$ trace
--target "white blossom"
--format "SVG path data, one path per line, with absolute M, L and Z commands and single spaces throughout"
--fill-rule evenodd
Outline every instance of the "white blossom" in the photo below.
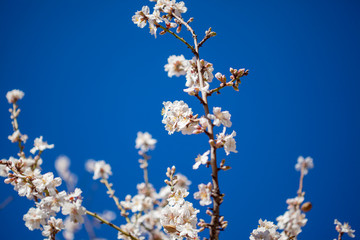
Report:
M 30 230 L 39 229 L 41 228 L 40 225 L 45 225 L 46 221 L 47 215 L 42 209 L 36 208 L 30 208 L 28 212 L 23 217 L 24 222 L 25 220 L 25 226 L 29 228 Z
M 124 232 L 129 233 L 133 236 L 137 237 L 139 240 L 143 240 L 145 238 L 140 236 L 139 226 L 132 222 L 130 222 L 125 225 L 121 225 L 121 228 Z M 123 234 L 119 231 L 118 234 L 118 239 L 130 240 L 134 239 L 128 236 Z
M 33 154 L 35 154 L 35 152 L 39 150 L 40 151 L 44 151 L 46 149 L 50 149 L 54 148 L 54 144 L 49 145 L 48 143 L 43 141 L 43 136 L 39 136 L 41 137 L 35 139 L 34 142 L 34 147 L 29 151 Z
M 219 134 L 217 134 L 217 139 L 216 144 L 222 146 L 224 146 L 224 149 L 226 153 L 226 155 L 229 155 L 231 151 L 232 152 L 237 153 L 236 146 L 236 142 L 234 138 L 236 136 L 236 132 L 234 131 L 229 135 L 225 135 L 226 129 L 224 126 L 223 131 L 223 132 Z
M 135 195 L 131 200 L 130 205 L 131 211 L 134 212 L 140 212 L 146 209 L 149 209 L 152 205 L 152 199 L 149 197 L 144 196 L 146 195 Z
M 94 174 L 93 179 L 95 180 L 100 178 L 104 179 L 108 179 L 110 174 L 112 176 L 111 167 L 110 165 L 105 163 L 105 161 L 101 160 L 102 161 L 97 161 L 94 166 Z
M 352 230 L 350 225 L 348 224 L 350 223 L 344 222 L 346 223 L 342 224 L 336 219 L 334 221 L 335 226 L 336 224 L 336 229 L 338 232 L 344 234 L 342 233 L 347 233 L 349 237 L 354 238 L 355 238 L 354 232 L 356 231 L 354 230 Z
M 7 91 L 6 97 L 9 103 L 16 103 L 16 101 L 22 99 L 24 96 L 24 92 L 20 90 L 16 89 L 15 89 L 13 90 L 12 90 L 8 92 Z
M 149 7 L 147 6 L 143 6 L 141 11 L 137 11 L 133 17 L 132 16 L 132 21 L 136 24 L 137 24 L 138 27 L 143 28 L 145 27 L 149 18 L 148 17 L 148 16 L 150 13 Z
M 60 211 L 60 207 L 65 203 L 66 192 L 65 191 L 61 191 L 61 192 L 54 194 L 56 195 L 51 195 L 44 198 L 38 203 L 36 203 L 37 207 L 42 209 L 43 210 L 49 215 L 54 215 L 58 212 Z
M 213 78 L 213 74 L 212 73 L 213 69 L 212 64 L 207 62 L 203 60 L 200 61 L 202 78 L 203 80 L 203 86 L 201 87 L 197 66 L 195 58 L 191 59 L 193 60 L 188 61 L 189 66 L 187 69 L 186 78 L 186 82 L 185 86 L 189 88 L 183 90 L 186 92 L 190 95 L 194 95 L 201 91 L 207 92 L 209 88 L 209 82 L 211 82 Z
M 4 164 L 0 164 L 0 176 L 3 177 L 7 177 L 9 172 L 9 168 L 5 165 Z M 1 161 L 6 161 L 6 159 L 2 159 Z
M 200 183 L 198 186 L 199 191 L 195 193 L 194 194 L 194 199 L 200 200 L 200 205 L 203 206 L 209 205 L 212 203 L 211 196 L 211 190 L 212 186 L 211 183 L 208 183 L 207 185 Z
M 170 195 L 168 199 L 169 205 L 182 204 L 183 204 L 184 200 L 184 198 L 188 196 L 189 192 L 185 189 L 178 189 Z
M 82 226 L 78 223 L 73 223 L 75 222 L 71 221 L 70 217 L 67 217 L 64 222 L 64 226 L 63 237 L 67 240 L 73 240 L 74 238 L 74 233 L 80 229 L 81 227 Z
M 160 219 L 161 224 L 164 228 L 167 233 L 174 239 L 182 239 L 183 237 L 191 239 L 196 239 L 199 237 L 197 236 L 198 230 L 196 229 L 197 221 L 197 213 L 199 213 L 199 210 L 195 209 L 192 204 L 184 199 L 188 194 L 187 190 L 182 189 L 178 189 L 171 193 L 168 199 L 168 205 L 161 209 L 161 213 L 162 217 Z
M 184 237 L 188 239 L 196 239 L 198 234 L 198 233 L 197 229 L 194 228 L 192 224 L 188 223 L 183 224 L 185 225 L 180 225 L 176 226 L 176 230 L 179 232 L 179 236 L 182 237 Z
M 42 235 L 51 239 L 53 239 L 49 237 L 51 236 L 52 234 L 56 235 L 55 234 L 60 231 L 64 228 L 64 225 L 62 219 L 57 219 L 53 217 L 50 217 L 49 222 L 48 220 L 47 225 L 44 226 L 44 230 L 42 231 Z
M 169 14 L 172 13 L 180 17 L 181 17 L 181 13 L 186 13 L 187 9 L 185 6 L 185 3 L 181 1 L 182 2 L 177 3 L 176 0 L 158 0 L 154 8 Z
M 166 72 L 168 72 L 168 76 L 171 77 L 175 75 L 177 77 L 181 76 L 182 75 L 186 75 L 187 70 L 189 63 L 188 65 L 188 60 L 185 59 L 183 55 L 178 56 L 174 55 L 173 55 L 168 58 L 168 63 L 164 66 Z
M 220 126 L 220 124 L 222 124 L 226 127 L 230 127 L 232 126 L 232 122 L 230 120 L 231 114 L 227 111 L 221 111 L 221 108 L 219 107 L 213 107 L 213 114 L 208 114 L 208 118 L 214 120 L 213 123 L 216 126 Z
M 155 148 L 155 144 L 157 143 L 157 140 L 152 138 L 152 135 L 147 132 L 144 133 L 139 131 L 137 134 L 136 143 L 135 149 L 139 149 L 144 152 L 147 152 L 149 149 L 152 150 Z
M 69 215 L 71 220 L 72 221 L 76 223 L 83 223 L 84 221 L 83 217 L 82 216 L 86 214 L 86 209 L 81 205 L 83 201 L 79 200 L 79 199 L 72 203 L 66 201 L 64 205 L 63 204 L 62 213 L 64 215 Z
M 90 172 L 91 173 L 95 172 L 94 171 L 96 161 L 92 159 L 88 159 L 85 164 L 85 167 L 86 171 Z
M 202 163 L 203 165 L 207 164 L 209 158 L 208 156 L 210 152 L 210 150 L 207 151 L 201 155 L 199 154 L 195 160 L 195 164 L 193 165 L 193 169 L 198 169 L 198 168 Z
M 313 168 L 314 167 L 313 160 L 311 157 L 306 157 L 304 160 L 304 157 L 300 156 L 299 155 L 297 162 L 296 166 L 295 164 L 295 168 L 297 171 L 301 171 L 301 168 L 304 167 L 304 175 L 306 175 L 308 174 L 308 170 Z
M 10 134 L 8 137 L 8 139 L 13 143 L 14 143 L 18 141 L 20 139 L 21 135 L 20 131 L 18 130 L 14 131 L 11 136 Z
M 276 218 L 278 222 L 277 226 L 281 229 L 285 231 L 281 234 L 283 235 L 287 235 L 288 237 L 292 237 L 297 240 L 297 236 L 302 232 L 301 228 L 307 223 L 307 220 L 304 213 L 302 213 L 299 207 L 302 202 L 304 201 L 304 197 L 296 197 L 291 199 L 287 199 L 288 209 L 284 214 Z
M 250 236 L 250 240 L 276 240 L 280 239 L 281 236 L 280 235 L 277 231 L 277 226 L 272 223 L 274 222 L 266 221 L 268 220 L 262 221 L 260 218 L 259 223 L 259 225 L 257 229 L 253 230 Z
M 165 124 L 165 128 L 168 132 L 170 134 L 174 133 L 175 131 L 179 132 L 180 131 L 184 134 L 191 134 L 195 129 L 194 123 L 192 122 L 193 118 L 193 113 L 191 108 L 189 108 L 187 104 L 182 101 L 176 101 L 172 102 L 168 101 L 169 102 L 163 102 L 164 107 L 162 111 L 163 118 L 162 123 Z

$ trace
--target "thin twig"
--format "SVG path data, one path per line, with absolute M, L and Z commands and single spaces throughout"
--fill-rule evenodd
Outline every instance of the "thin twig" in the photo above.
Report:
M 131 238 L 133 240 L 139 240 L 139 239 L 133 236 L 129 233 L 126 232 L 119 227 L 115 225 L 104 219 L 97 214 L 89 211 L 87 210 L 86 209 L 86 214 L 90 215 L 91 216 L 96 218 L 103 223 L 109 225 L 111 227 L 112 227 L 123 234 L 124 235 Z
M 18 124 L 16 110 L 17 112 L 17 107 L 16 103 L 17 102 L 13 103 L 12 116 L 13 114 L 13 126 L 14 132 L 18 130 L 19 130 L 19 128 Z M 22 145 L 22 141 L 20 136 L 18 139 L 18 144 L 20 152 L 20 155 L 24 155 L 23 148 L 24 150 L 24 146 Z
M 304 172 L 306 163 L 304 161 L 301 167 L 301 170 L 299 184 L 299 188 L 297 192 L 297 193 L 299 197 L 303 195 L 302 188 L 303 190 L 303 186 Z
M 187 40 L 185 40 L 172 31 L 167 28 L 164 27 L 159 24 L 156 25 L 156 26 L 162 29 L 166 32 L 170 33 L 172 35 L 176 38 L 180 40 L 182 42 L 194 53 L 195 53 L 195 51 L 194 47 L 190 45 L 190 44 L 185 41 Z
M 206 94 L 209 96 L 211 96 L 213 93 L 218 92 L 220 92 L 218 91 L 228 86 L 233 86 L 233 84 L 232 83 L 237 80 L 239 79 L 234 79 L 230 81 L 225 84 L 223 84 L 216 88 L 211 90 Z
M 103 178 L 100 182 L 104 184 L 107 187 L 109 196 L 113 199 L 117 207 L 121 212 L 121 215 L 125 217 L 126 220 L 129 224 L 130 220 L 128 216 L 126 216 L 126 211 L 121 205 L 119 201 L 118 196 L 117 198 L 114 194 L 115 191 L 112 188 L 111 184 L 109 183 L 107 179 Z

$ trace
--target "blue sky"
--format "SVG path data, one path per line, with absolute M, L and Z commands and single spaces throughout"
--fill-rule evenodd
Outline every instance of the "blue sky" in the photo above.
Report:
M 313 156 L 315 167 L 305 178 L 306 200 L 313 202 L 313 210 L 307 214 L 309 221 L 298 239 L 331 239 L 336 237 L 333 220 L 348 221 L 355 230 L 360 231 L 359 179 L 360 129 L 359 63 L 360 21 L 359 15 L 360 5 L 357 1 L 187 1 L 188 12 L 184 17 L 195 17 L 193 25 L 200 37 L 210 26 L 218 35 L 207 42 L 201 50 L 201 57 L 214 64 L 215 72 L 228 73 L 229 67 L 250 69 L 250 74 L 242 81 L 239 93 L 226 88 L 220 95 L 209 98 L 210 106 L 220 106 L 232 114 L 232 129 L 236 131 L 238 154 L 230 154 L 227 160 L 233 170 L 220 174 L 221 190 L 226 194 L 221 212 L 229 222 L 229 228 L 220 235 L 224 239 L 247 239 L 260 218 L 273 221 L 286 210 L 285 200 L 296 195 L 299 175 L 294 168 L 298 155 Z M 167 35 L 155 38 L 148 33 L 148 29 L 139 29 L 131 21 L 131 16 L 145 4 L 152 5 L 147 1 L 81 0 L 46 1 L 2 0 L 0 4 L 0 97 L 0 141 L 1 159 L 16 155 L 16 148 L 6 138 L 12 132 L 5 93 L 15 88 L 24 90 L 25 96 L 21 103 L 20 130 L 31 137 L 26 149 L 31 149 L 31 140 L 41 135 L 56 147 L 43 155 L 45 171 L 54 171 L 54 159 L 63 153 L 72 160 L 71 170 L 79 176 L 79 185 L 85 193 L 84 205 L 94 211 L 101 212 L 106 209 L 116 209 L 105 195 L 105 188 L 93 182 L 90 175 L 83 170 L 86 159 L 105 160 L 111 164 L 114 174 L 111 178 L 120 199 L 136 191 L 136 184 L 142 181 L 142 173 L 138 166 L 138 157 L 134 145 L 137 131 L 148 131 L 159 141 L 150 161 L 150 180 L 158 190 L 163 184 L 166 167 L 174 165 L 193 182 L 190 197 L 198 184 L 210 181 L 210 169 L 202 168 L 197 171 L 190 169 L 197 154 L 205 152 L 208 147 L 205 136 L 168 135 L 163 126 L 160 113 L 163 101 L 185 100 L 200 115 L 203 111 L 197 100 L 183 93 L 185 78 L 168 78 L 164 69 L 168 56 L 182 54 L 189 59 L 192 53 L 178 41 Z M 0 222 L 3 239 L 40 239 L 40 231 L 29 232 L 21 217 L 33 203 L 16 195 L 10 186 L 0 184 L 0 202 L 11 195 L 16 199 L 0 212 Z M 117 234 L 106 226 L 96 231 L 98 236 L 114 239 Z M 75 239 L 86 239 L 87 235 L 83 230 Z M 190 40 L 189 32 L 183 31 L 183 36 Z M 122 220 L 116 219 L 115 224 L 121 224 Z M 220 158 L 226 155 L 220 149 Z

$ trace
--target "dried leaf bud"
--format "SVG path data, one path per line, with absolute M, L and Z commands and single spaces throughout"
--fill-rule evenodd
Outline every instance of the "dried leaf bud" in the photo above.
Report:
M 232 168 L 229 166 L 222 166 L 221 169 L 225 171 L 230 170 Z
M 163 35 L 167 32 L 163 30 L 164 31 L 162 31 L 158 34 Z
M 208 209 L 206 211 L 206 215 L 207 214 L 211 216 L 214 214 Z
M 228 225 L 228 221 L 225 221 L 221 223 L 221 226 L 224 230 Z
M 174 233 L 177 232 L 176 227 L 175 225 L 163 225 L 164 229 L 168 232 L 170 233 Z
M 312 208 L 312 206 L 311 202 L 306 202 L 301 206 L 301 210 L 304 212 L 309 212 Z
M 211 37 L 213 37 L 217 35 L 216 32 L 212 32 L 208 35 Z
M 194 19 L 192 16 L 187 22 L 187 23 L 191 23 Z
M 239 89 L 237 85 L 233 85 L 233 87 L 235 91 L 239 91 Z
M 224 218 L 224 216 L 221 216 L 219 219 L 220 222 L 223 222 Z
M 220 162 L 220 167 L 223 167 L 225 163 L 225 159 L 222 159 L 221 164 Z
M 179 25 L 176 31 L 178 33 L 180 33 L 182 26 L 183 25 Z

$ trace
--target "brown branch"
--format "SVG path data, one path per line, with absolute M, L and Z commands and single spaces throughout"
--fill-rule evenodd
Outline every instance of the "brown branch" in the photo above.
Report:
M 342 235 L 345 233 L 343 232 L 339 232 L 338 239 L 338 240 L 342 240 Z
M 219 222 L 220 214 L 220 206 L 222 202 L 223 196 L 220 191 L 218 179 L 218 171 L 216 155 L 216 147 L 212 144 L 210 144 L 210 163 L 212 171 L 212 177 L 213 187 L 211 195 L 213 199 L 213 210 L 212 208 L 213 213 L 211 217 L 211 222 L 209 226 L 210 234 L 210 240 L 219 240 L 219 234 L 220 220 Z M 194 42 L 195 52 L 194 52 L 196 64 L 197 64 L 197 68 L 201 90 L 202 103 L 205 113 L 206 119 L 209 113 L 209 108 L 207 98 L 207 93 L 204 89 L 204 80 L 201 71 L 201 67 L 199 53 L 199 47 L 198 43 L 197 36 L 194 31 L 187 22 L 186 22 L 181 18 L 174 14 L 171 15 L 175 18 L 191 32 Z M 210 140 L 214 141 L 213 125 L 209 118 L 208 120 L 209 125 L 208 130 L 208 135 Z

